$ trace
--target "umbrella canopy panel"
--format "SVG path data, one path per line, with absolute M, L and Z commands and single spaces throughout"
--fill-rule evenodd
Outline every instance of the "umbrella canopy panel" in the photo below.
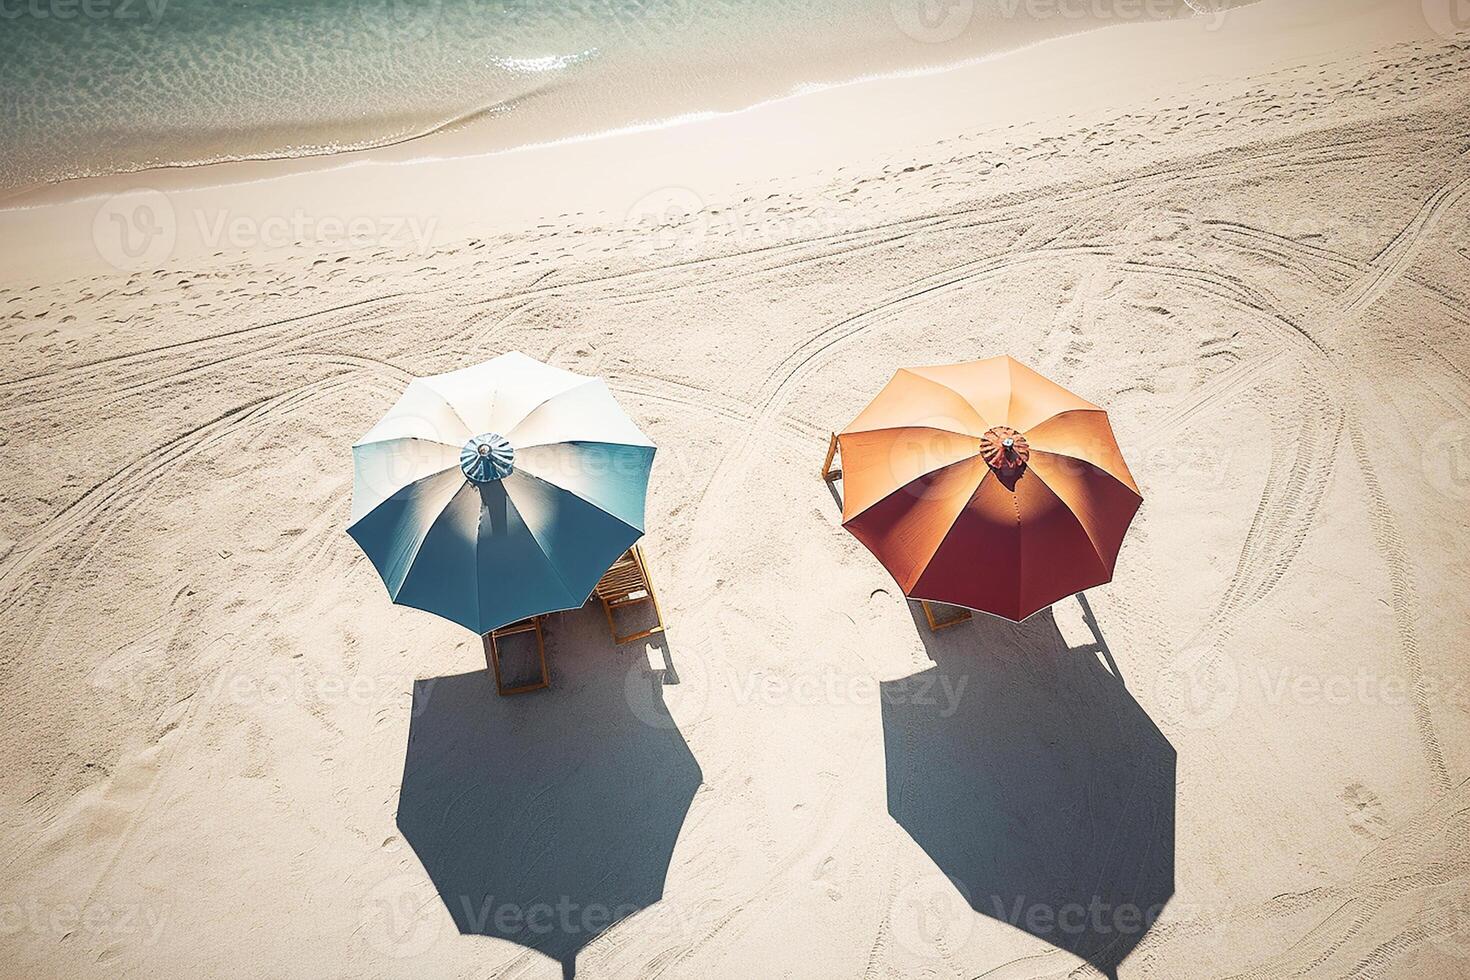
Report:
M 839 437 L 844 485 L 844 524 L 884 565 L 909 597 L 965 606 L 1019 620 L 1068 595 L 1110 580 L 1124 535 L 1142 499 L 1119 450 L 1105 412 L 1007 356 L 960 364 L 902 369 Z
M 440 615 L 479 633 L 531 616 L 581 606 L 605 570 L 643 534 L 645 497 L 655 447 L 619 407 L 603 381 L 554 368 L 519 353 L 510 353 L 473 367 L 413 381 L 387 415 L 353 447 L 355 470 L 350 534 L 377 568 L 393 601 Z

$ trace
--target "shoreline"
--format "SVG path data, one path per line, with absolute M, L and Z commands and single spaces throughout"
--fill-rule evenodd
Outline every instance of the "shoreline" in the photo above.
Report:
M 138 57 L 187 59 L 201 98 L 217 110 L 201 116 L 186 98 L 114 98 L 98 91 L 78 109 L 69 125 L 37 133 L 21 118 L 5 157 L 0 207 L 39 196 L 58 200 L 73 196 L 69 182 L 243 163 L 327 160 L 353 153 L 385 153 L 394 160 L 430 155 L 477 155 L 643 129 L 688 118 L 731 113 L 807 91 L 876 78 L 942 71 L 1060 37 L 1121 25 L 1194 18 L 1218 25 L 1234 6 L 1259 0 L 1217 0 L 1225 9 L 1203 13 L 1189 0 L 959 0 L 932 24 L 923 0 L 828 0 L 799 15 L 766 10 L 763 0 L 722 0 L 698 17 L 683 0 L 671 0 L 687 22 L 674 34 L 652 7 L 633 34 L 580 34 L 577 40 L 506 23 L 507 35 L 485 23 L 462 39 L 458 34 L 469 0 L 447 0 L 427 10 L 399 45 L 386 45 L 380 31 L 366 31 L 353 58 L 331 45 L 315 79 L 313 98 L 283 101 L 268 71 L 277 61 L 297 67 L 305 47 L 268 51 L 255 72 L 241 70 L 237 83 L 258 82 L 250 100 L 234 100 L 229 81 L 210 72 L 210 58 L 180 26 L 198 15 L 192 10 L 156 20 L 149 36 L 118 35 L 118 43 Z M 352 67 L 392 74 L 404 95 L 370 103 L 344 93 Z M 44 84 L 51 67 L 22 57 L 13 66 L 23 103 L 38 111 L 49 106 L 44 91 L 26 92 L 27 67 L 41 73 L 34 84 Z M 246 43 L 261 24 L 246 16 L 237 25 L 236 43 Z M 803 56 L 795 59 L 788 38 L 802 37 Z M 310 31 L 296 43 L 307 47 L 316 36 Z M 434 143 L 424 151 L 413 146 L 422 139 Z
M 778 181 L 809 189 L 850 168 L 923 153 L 938 144 L 1016 132 L 1157 101 L 1156 93 L 1209 85 L 1229 87 L 1257 75 L 1334 56 L 1343 45 L 1376 48 L 1436 36 L 1429 26 L 1402 15 L 1404 5 L 1386 0 L 1284 4 L 1267 1 L 1231 10 L 1217 30 L 1205 18 L 1133 24 L 1072 34 L 943 69 L 916 70 L 819 87 L 739 109 L 480 153 L 467 152 L 463 134 L 445 133 L 390 147 L 327 156 L 232 162 L 83 179 L 49 187 L 0 208 L 0 235 L 28 246 L 7 256 L 14 275 L 33 281 L 178 265 L 206 256 L 298 247 L 327 252 L 364 247 L 406 248 L 424 253 L 454 241 L 557 221 L 646 228 L 729 201 L 743 189 Z M 125 247 L 139 224 L 163 230 L 140 249 Z M 1065 66 L 1097 66 L 1083 91 Z M 1126 76 L 1105 69 L 1121 62 L 1133 70 Z

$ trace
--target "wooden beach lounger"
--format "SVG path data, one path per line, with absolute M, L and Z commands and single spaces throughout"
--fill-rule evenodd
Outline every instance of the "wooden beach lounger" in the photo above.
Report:
M 595 587 L 594 592 L 603 606 L 614 641 L 619 645 L 660 633 L 665 629 L 655 593 L 649 580 L 641 549 L 635 544 L 611 566 Z M 493 671 L 498 693 L 503 696 L 542 689 L 550 685 L 542 624 L 543 616 L 537 616 L 495 630 L 482 637 L 489 669 Z M 540 672 L 539 679 L 526 684 L 509 687 L 504 686 L 500 662 L 499 639 L 529 632 L 534 632 Z M 628 635 L 618 635 L 614 610 L 643 603 L 652 604 L 656 625 Z
M 493 672 L 498 694 L 502 696 L 538 690 L 549 686 L 550 678 L 546 658 L 541 615 L 499 628 L 482 637 L 488 665 Z M 511 687 L 503 686 L 498 639 L 534 631 L 540 672 L 539 680 Z
M 636 544 L 610 567 L 593 591 L 602 603 L 614 641 L 620 645 L 660 633 L 665 629 L 656 595 L 649 579 L 641 548 Z M 619 635 L 615 619 L 615 609 L 643 603 L 651 604 L 656 624 L 649 628 L 626 635 Z
M 834 431 L 830 436 L 827 453 L 821 471 L 821 475 L 824 480 L 831 482 L 841 478 L 841 471 L 840 467 L 834 470 L 833 463 L 839 448 L 837 435 Z
M 950 617 L 941 620 L 935 616 L 933 604 L 924 600 L 918 600 L 923 609 L 929 628 L 934 632 L 969 620 L 972 616 L 971 610 L 961 607 L 950 607 L 956 610 Z

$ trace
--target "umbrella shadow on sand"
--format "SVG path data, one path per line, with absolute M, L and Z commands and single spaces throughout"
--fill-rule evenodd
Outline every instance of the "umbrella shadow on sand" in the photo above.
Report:
M 643 644 L 613 647 L 600 608 L 586 607 L 548 619 L 547 648 L 553 686 L 531 694 L 497 697 L 493 679 L 484 670 L 417 681 L 397 819 L 399 830 L 418 856 L 460 932 L 504 938 L 560 961 L 566 978 L 574 975 L 577 953 L 607 929 L 661 900 L 673 848 L 703 774 L 661 699 L 664 673 L 650 669 Z
M 958 908 L 938 929 L 968 933 L 976 923 L 969 909 L 1011 925 L 1086 960 L 1110 978 L 1138 944 L 1174 891 L 1175 750 L 1122 684 L 1098 659 L 1112 657 L 1084 600 L 1084 614 L 1097 642 L 1069 648 L 1048 608 L 1020 624 L 977 613 L 971 621 L 936 633 L 915 616 L 934 667 L 908 678 L 883 684 L 883 715 L 889 811 L 951 881 L 937 880 L 943 894 L 915 896 L 917 901 Z

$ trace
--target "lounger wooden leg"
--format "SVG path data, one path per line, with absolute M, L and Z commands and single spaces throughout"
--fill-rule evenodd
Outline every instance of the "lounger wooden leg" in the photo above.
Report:
M 636 557 L 643 574 L 648 593 L 649 600 L 653 606 L 656 620 L 656 627 L 648 631 L 648 635 L 657 632 L 663 632 L 665 627 L 656 593 L 651 577 L 648 573 L 646 563 L 640 546 L 635 544 L 634 549 Z
M 969 609 L 963 609 L 947 619 L 940 620 L 935 615 L 931 604 L 923 600 L 919 600 L 928 624 L 931 631 L 936 631 L 953 626 L 968 620 L 973 616 Z
M 841 478 L 841 470 L 839 469 L 834 472 L 832 466 L 839 447 L 836 432 L 830 435 L 829 444 L 821 472 L 822 479 L 830 482 Z
M 487 664 L 487 669 L 492 671 L 497 692 L 503 695 L 504 691 L 501 675 L 497 645 L 494 631 L 482 636 Z
M 612 605 L 606 598 L 600 599 L 603 607 L 609 628 L 610 633 L 614 639 L 615 644 L 619 643 L 617 630 Z

